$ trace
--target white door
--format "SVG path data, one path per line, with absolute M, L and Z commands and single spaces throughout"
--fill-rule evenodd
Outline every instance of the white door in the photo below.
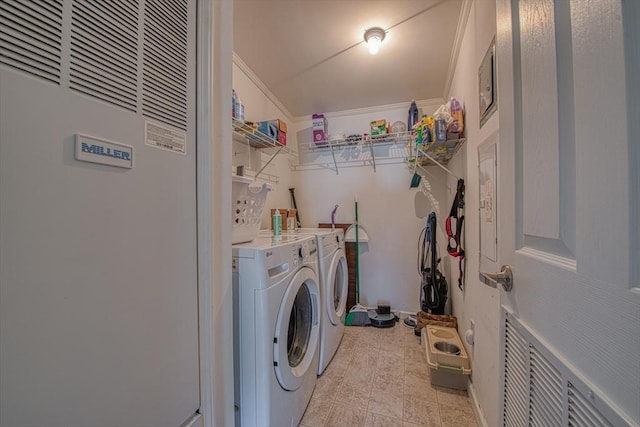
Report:
M 501 290 L 506 346 L 503 351 L 505 394 L 500 409 L 505 425 L 636 425 L 640 420 L 640 290 L 638 286 L 638 118 L 638 2 L 619 0 L 559 1 L 549 0 L 510 1 L 499 0 L 497 45 L 499 109 L 499 227 L 501 264 L 509 265 L 514 273 L 511 293 Z M 623 35 L 623 23 L 626 28 L 626 44 Z
M 0 426 L 178 426 L 193 418 L 199 407 L 195 114 L 195 1 L 137 2 L 39 1 L 0 1 L 0 372 Z M 96 138 L 86 143 L 85 162 L 75 158 L 78 133 Z M 132 152 L 110 146 L 108 141 L 129 146 Z M 133 159 L 132 168 L 112 165 L 128 166 L 125 157 Z

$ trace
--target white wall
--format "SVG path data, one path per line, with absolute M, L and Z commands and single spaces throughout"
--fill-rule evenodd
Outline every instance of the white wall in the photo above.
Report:
M 233 72 L 233 86 L 245 106 L 245 120 L 255 122 L 279 118 L 288 124 L 289 130 L 287 136 L 287 147 L 293 147 L 294 152 L 296 145 L 296 135 L 291 130 L 292 122 L 290 113 L 272 101 L 273 97 L 263 85 L 239 58 L 234 57 Z M 270 228 L 270 208 L 291 207 L 289 188 L 293 187 L 294 179 L 289 163 L 295 161 L 296 154 L 279 153 L 275 158 L 264 170 L 264 173 L 257 177 L 258 182 L 266 181 L 272 184 L 274 188 L 267 197 L 267 205 L 263 215 L 262 228 Z M 270 159 L 271 155 L 255 149 L 250 149 L 251 155 L 247 154 L 247 144 L 234 139 L 233 146 L 233 166 L 243 165 L 247 167 L 253 163 L 253 167 L 256 171 Z M 274 150 L 269 149 L 269 154 Z
M 376 172 L 371 164 L 361 164 L 356 167 L 338 167 L 338 173 L 331 169 L 295 171 L 296 194 L 302 222 L 304 227 L 314 227 L 320 222 L 330 222 L 330 212 L 338 204 L 336 223 L 353 223 L 355 219 L 354 197 L 358 195 L 359 209 L 359 224 L 365 228 L 370 238 L 369 242 L 360 246 L 360 288 L 361 303 L 367 306 L 376 306 L 379 300 L 389 302 L 393 310 L 415 312 L 419 310 L 419 290 L 420 278 L 417 265 L 417 249 L 420 232 L 424 228 L 426 218 L 418 218 L 415 213 L 414 200 L 417 190 L 410 188 L 412 173 L 401 158 L 407 155 L 404 143 L 392 148 L 376 147 L 377 165 Z M 398 120 L 406 123 L 410 102 L 407 103 L 325 114 L 329 123 L 329 133 L 361 134 L 368 133 L 371 120 L 385 119 L 392 123 Z M 437 199 L 442 200 L 439 219 L 442 225 L 448 208 L 444 207 L 444 190 L 446 183 L 443 172 L 435 166 L 429 168 L 429 180 Z M 304 145 L 311 143 L 310 133 L 311 119 L 307 117 L 296 121 L 295 128 L 298 132 L 299 149 L 302 164 L 307 161 Z M 440 99 L 417 103 L 424 113 L 432 113 L 444 101 Z M 313 151 L 312 156 L 315 163 L 332 163 L 331 152 L 327 149 L 320 153 Z M 339 151 L 338 158 L 343 160 L 352 155 L 357 155 L 363 148 L 357 147 Z M 446 243 L 440 232 L 440 254 L 445 253 Z M 396 157 L 395 164 L 381 164 L 387 156 Z M 368 149 L 362 154 L 367 158 Z
M 467 140 L 463 152 L 459 153 L 449 164 L 450 169 L 465 178 L 466 190 L 465 226 L 466 276 L 464 292 L 460 291 L 455 283 L 458 275 L 457 261 L 452 260 L 448 277 L 453 284 L 450 288 L 453 301 L 453 314 L 458 317 L 459 329 L 462 334 L 470 327 L 470 322 L 475 321 L 475 344 L 473 348 L 464 343 L 472 357 L 473 368 L 472 377 L 472 394 L 487 425 L 498 425 L 497 403 L 499 399 L 499 352 L 500 300 L 499 291 L 489 288 L 478 280 L 479 262 L 479 227 L 478 146 L 499 127 L 497 111 L 480 129 L 479 125 L 478 68 L 496 32 L 495 2 L 490 0 L 475 0 L 472 4 L 449 96 L 454 97 L 463 103 L 465 108 L 465 132 Z M 455 178 L 448 178 L 448 200 L 446 205 L 450 206 L 455 194 Z

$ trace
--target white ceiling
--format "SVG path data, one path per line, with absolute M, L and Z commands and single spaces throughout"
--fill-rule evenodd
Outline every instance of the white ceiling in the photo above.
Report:
M 382 105 L 445 97 L 454 56 L 454 44 L 463 0 L 234 0 L 234 51 L 294 117 Z M 377 25 L 388 31 L 378 55 L 370 55 L 363 41 L 364 30 Z

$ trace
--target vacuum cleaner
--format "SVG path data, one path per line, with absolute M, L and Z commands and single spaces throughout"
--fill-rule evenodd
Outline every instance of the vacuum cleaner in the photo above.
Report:
M 432 212 L 428 215 L 426 226 L 421 235 L 419 245 L 419 267 L 421 278 L 421 307 L 422 311 L 433 314 L 444 314 L 445 306 L 448 296 L 448 287 L 446 279 L 442 273 L 437 269 L 441 259 L 438 257 L 436 239 L 436 214 Z

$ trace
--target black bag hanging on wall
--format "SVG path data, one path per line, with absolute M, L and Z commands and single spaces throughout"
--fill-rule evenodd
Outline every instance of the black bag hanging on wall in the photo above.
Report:
M 464 202 L 465 186 L 464 179 L 459 179 L 457 183 L 457 190 L 449 215 L 446 219 L 446 231 L 448 239 L 447 251 L 450 255 L 459 259 L 458 264 L 459 271 L 458 282 L 458 286 L 461 291 L 464 291 L 464 276 L 466 263 L 465 258 L 463 231 L 465 200 Z M 455 219 L 455 233 L 453 229 L 453 222 Z
M 433 211 L 427 218 L 427 224 L 423 234 L 422 243 L 420 250 L 421 296 L 421 307 L 422 311 L 433 314 L 444 314 L 445 306 L 448 295 L 448 287 L 446 279 L 437 267 L 440 261 L 437 254 L 436 235 L 436 215 Z

